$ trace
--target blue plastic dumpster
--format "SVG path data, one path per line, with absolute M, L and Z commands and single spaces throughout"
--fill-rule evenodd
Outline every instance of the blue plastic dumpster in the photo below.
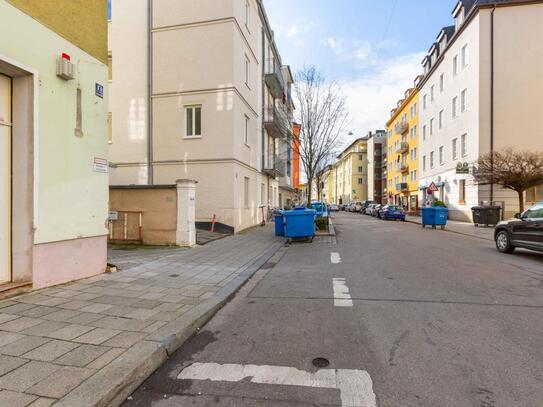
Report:
M 283 211 L 274 211 L 273 216 L 274 216 L 275 230 L 275 236 L 285 236 L 284 219 L 283 215 Z
M 431 207 L 426 207 L 422 208 L 422 228 L 428 225 L 433 227 L 440 226 L 443 230 L 447 222 L 448 213 L 448 209 L 444 207 L 435 206 Z
M 288 238 L 313 238 L 315 235 L 315 223 L 316 211 L 312 209 L 297 209 L 283 212 L 285 223 L 285 236 Z

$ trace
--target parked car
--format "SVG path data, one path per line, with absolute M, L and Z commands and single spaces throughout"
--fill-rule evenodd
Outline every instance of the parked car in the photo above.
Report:
M 494 236 L 497 250 L 503 253 L 513 253 L 516 248 L 524 248 L 543 252 L 543 200 L 528 209 L 521 214 L 517 212 L 513 219 L 500 222 L 495 228 Z
M 383 219 L 384 220 L 398 220 L 405 221 L 405 213 L 404 209 L 400 206 L 394 205 L 383 205 L 379 211 L 379 218 Z
M 360 212 L 362 208 L 362 202 L 360 201 L 355 201 L 350 204 L 351 212 Z
M 366 215 L 370 215 L 370 216 L 372 215 L 373 207 L 377 204 L 370 204 L 365 208 L 364 213 Z
M 340 210 L 339 205 L 335 204 L 330 204 L 328 208 L 330 212 L 336 212 Z
M 373 206 L 372 211 L 372 216 L 375 217 L 379 217 L 379 211 L 383 205 L 379 204 L 377 204 Z
M 370 200 L 366 200 L 362 202 L 362 210 L 361 212 L 365 214 L 366 210 L 371 204 L 375 204 L 375 201 Z

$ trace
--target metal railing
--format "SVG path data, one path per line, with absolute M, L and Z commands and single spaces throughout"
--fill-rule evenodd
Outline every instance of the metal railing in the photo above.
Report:
M 409 151 L 409 143 L 407 142 L 401 142 L 396 148 L 396 153 L 404 153 Z
M 264 74 L 264 78 L 266 83 L 276 98 L 280 97 L 284 90 L 285 84 L 283 76 L 280 65 L 275 58 L 269 58 L 265 60 Z

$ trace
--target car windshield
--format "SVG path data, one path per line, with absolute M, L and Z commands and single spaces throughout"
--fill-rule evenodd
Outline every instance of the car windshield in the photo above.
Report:
M 543 202 L 540 202 L 531 207 L 524 212 L 522 216 L 524 218 L 530 219 L 537 218 L 543 218 Z

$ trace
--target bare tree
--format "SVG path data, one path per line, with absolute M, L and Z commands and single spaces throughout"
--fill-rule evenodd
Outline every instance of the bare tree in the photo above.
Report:
M 478 160 L 477 169 L 474 175 L 476 182 L 481 185 L 497 184 L 506 189 L 514 190 L 518 193 L 519 205 L 519 211 L 524 212 L 524 191 L 530 188 L 543 184 L 543 151 L 515 151 L 510 148 L 494 152 L 493 154 L 489 153 L 480 156 Z
M 348 115 L 344 96 L 340 87 L 336 82 L 328 83 L 315 67 L 305 68 L 297 74 L 294 86 L 294 93 L 296 109 L 296 118 L 301 127 L 300 130 L 299 141 L 295 146 L 307 178 L 308 192 L 308 206 L 310 206 L 312 189 L 317 173 L 325 167 L 332 151 L 336 150 L 347 125 Z

